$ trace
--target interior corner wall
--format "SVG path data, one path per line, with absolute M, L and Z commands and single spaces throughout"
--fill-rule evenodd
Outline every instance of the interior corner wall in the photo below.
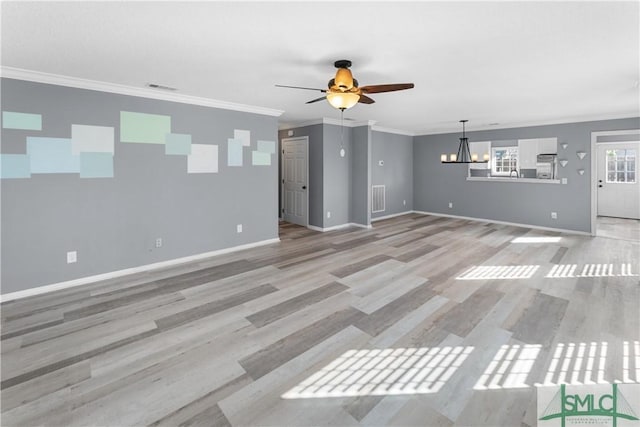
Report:
M 350 222 L 350 208 L 352 172 L 351 168 L 352 148 L 352 128 L 334 125 L 324 124 L 323 139 L 323 187 L 324 191 L 323 198 L 323 228 L 346 224 Z M 341 158 L 340 153 L 341 148 L 345 148 L 345 156 Z
M 113 157 L 80 155 L 81 173 L 45 173 L 48 167 L 69 172 L 70 153 L 52 152 L 45 146 L 38 162 L 30 156 L 32 174 L 28 177 L 1 180 L 1 196 L 2 294 L 36 287 L 277 238 L 278 168 L 279 157 L 277 153 L 259 156 L 256 165 L 252 159 L 259 140 L 276 142 L 278 135 L 276 117 L 3 78 L 1 82 L 2 111 L 40 114 L 42 119 L 41 130 L 9 129 L 3 121 L 2 140 L 3 168 L 12 154 L 25 159 L 28 137 L 47 137 L 37 141 L 55 146 L 69 146 L 73 125 L 99 126 L 113 129 Z M 205 148 L 209 160 L 203 164 L 202 157 L 171 154 L 164 143 L 121 143 L 121 111 L 136 112 L 170 117 L 170 133 L 192 136 L 190 149 Z M 240 155 L 243 165 L 239 167 L 228 166 L 228 138 L 234 138 L 235 129 L 250 131 L 250 146 L 241 146 Z M 112 162 L 112 177 L 88 177 L 96 171 L 96 163 L 83 163 L 82 158 Z M 205 146 L 217 145 L 216 173 L 211 172 L 213 161 L 212 149 Z M 67 251 L 77 251 L 77 263 L 67 263 Z M 241 234 L 236 231 L 237 223 L 244 225 Z M 162 238 L 162 247 L 156 247 L 156 238 Z M 97 171 L 108 174 L 108 167 Z M 11 171 L 4 169 L 3 176 Z
M 371 205 L 370 201 L 371 175 L 371 126 L 360 126 L 352 129 L 352 153 L 351 164 L 352 172 L 350 209 L 351 217 L 350 222 L 366 226 L 369 226 L 371 222 Z
M 370 214 L 372 219 L 407 212 L 413 210 L 413 136 L 376 131 L 372 131 L 371 158 L 370 168 L 371 172 L 371 185 L 385 185 L 385 211 Z
M 308 195 L 309 225 L 319 227 L 323 227 L 324 195 L 324 187 L 323 183 L 324 177 L 323 169 L 324 165 L 323 142 L 323 124 L 319 124 L 284 130 L 280 130 L 278 142 L 279 146 L 278 152 L 282 154 L 282 140 L 287 138 L 304 137 L 308 137 Z M 278 185 L 279 197 L 278 206 L 282 206 L 282 202 L 281 185 Z M 282 177 L 282 172 L 280 168 L 278 177 Z
M 440 164 L 440 154 L 455 152 L 458 144 L 459 133 L 414 136 L 413 160 L 414 180 L 414 210 L 531 225 L 591 233 L 591 132 L 600 131 L 638 129 L 640 118 L 630 118 L 480 131 L 467 131 L 467 137 L 471 141 L 514 140 L 520 139 L 557 137 L 558 145 L 568 143 L 567 149 L 558 148 L 558 159 L 568 159 L 568 166 L 558 169 L 559 179 L 567 177 L 568 184 L 467 181 L 467 165 Z M 587 152 L 587 156 L 581 160 L 575 154 L 580 151 Z M 551 219 L 551 211 L 557 212 L 558 219 Z M 577 169 L 585 169 L 584 175 L 578 175 Z M 447 208 L 450 201 L 454 207 Z

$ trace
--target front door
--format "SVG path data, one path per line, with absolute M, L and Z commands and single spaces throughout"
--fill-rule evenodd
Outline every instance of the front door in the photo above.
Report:
M 640 149 L 640 142 L 622 142 L 618 143 L 603 143 L 597 145 L 597 164 L 598 174 L 597 215 L 602 216 L 636 219 L 640 219 L 640 186 L 637 173 L 637 160 Z
M 307 171 L 308 167 L 308 137 L 302 137 L 300 138 L 291 138 L 282 140 L 283 158 L 282 165 L 282 214 L 284 221 L 304 226 L 308 226 L 308 175 Z

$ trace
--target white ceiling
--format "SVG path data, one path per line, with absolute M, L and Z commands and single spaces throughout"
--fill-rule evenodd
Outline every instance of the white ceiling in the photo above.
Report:
M 362 85 L 413 82 L 416 89 L 372 95 L 377 104 L 356 106 L 344 113 L 346 118 L 375 121 L 381 126 L 421 133 L 460 131 L 458 119 L 469 119 L 468 129 L 576 121 L 603 118 L 640 116 L 640 17 L 638 2 L 259 2 L 2 2 L 2 66 L 6 66 L 139 87 L 151 82 L 178 88 L 181 94 L 284 110 L 280 124 L 293 124 L 324 117 L 339 118 L 339 112 L 325 102 L 308 105 L 304 102 L 322 95 L 318 92 L 276 88 L 274 83 L 323 88 L 335 72 L 333 62 L 338 59 L 353 60 L 352 72 Z

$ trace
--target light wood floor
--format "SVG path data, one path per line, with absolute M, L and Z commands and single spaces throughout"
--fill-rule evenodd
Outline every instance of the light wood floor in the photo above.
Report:
M 639 242 L 561 234 L 501 225 L 417 215 L 408 215 L 375 223 L 372 230 L 357 229 L 320 233 L 290 225 L 281 226 L 281 243 L 217 257 L 209 260 L 74 288 L 2 304 L 2 366 L 1 397 L 3 426 L 247 425 L 453 425 L 532 426 L 536 424 L 536 384 L 627 381 L 638 382 L 640 360 L 639 273 Z M 578 362 L 578 354 L 593 354 L 597 364 Z
M 599 216 L 596 220 L 596 235 L 599 237 L 604 237 L 622 240 L 640 241 L 640 220 L 620 218 Z

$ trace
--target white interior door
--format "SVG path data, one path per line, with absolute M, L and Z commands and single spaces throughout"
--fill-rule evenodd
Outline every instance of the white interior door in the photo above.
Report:
M 283 219 L 288 222 L 304 226 L 308 226 L 308 137 L 292 138 L 282 140 L 283 153 L 282 170 L 282 201 Z
M 638 181 L 638 169 L 637 160 L 640 153 L 640 142 L 622 142 L 618 143 L 602 143 L 597 145 L 597 166 L 598 174 L 597 215 L 623 218 L 640 219 L 640 185 Z

